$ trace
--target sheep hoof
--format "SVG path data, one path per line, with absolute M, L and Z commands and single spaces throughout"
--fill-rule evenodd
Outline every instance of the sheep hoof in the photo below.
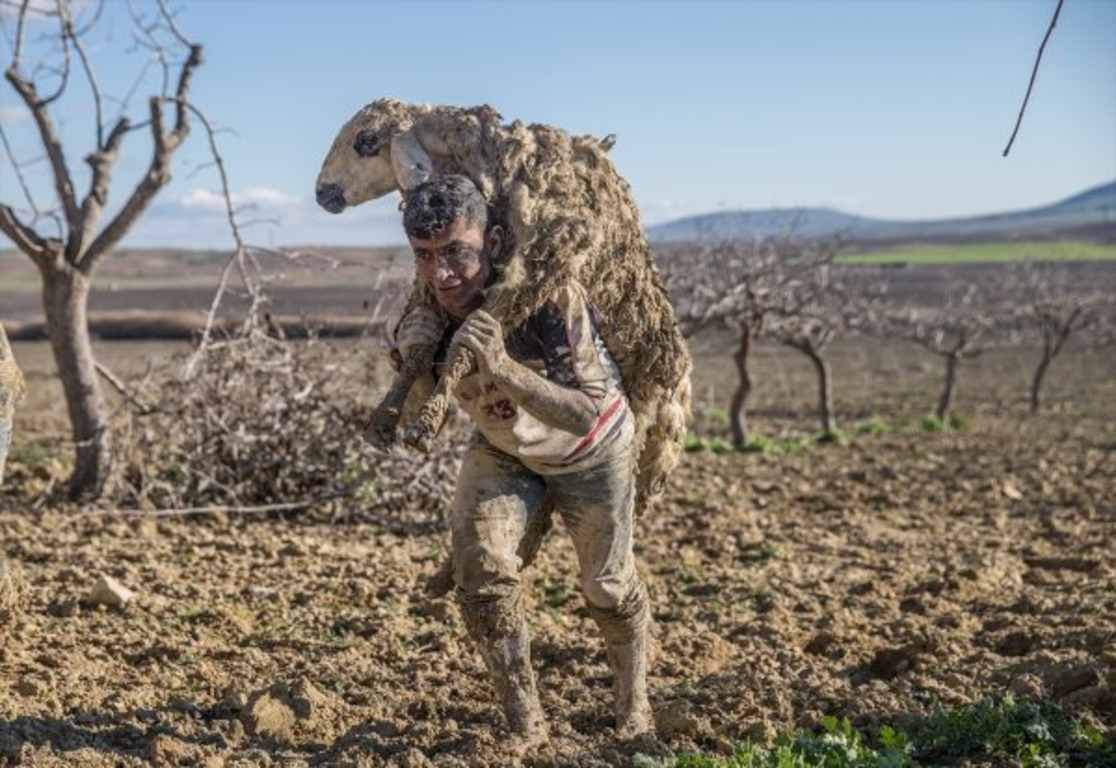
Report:
M 397 409 L 387 409 L 382 413 L 377 412 L 365 427 L 362 433 L 363 440 L 376 449 L 389 453 L 396 443 L 396 427 L 399 415 Z
M 428 428 L 423 423 L 416 423 L 407 428 L 404 434 L 404 444 L 407 446 L 424 454 L 430 453 L 435 435 L 435 431 Z

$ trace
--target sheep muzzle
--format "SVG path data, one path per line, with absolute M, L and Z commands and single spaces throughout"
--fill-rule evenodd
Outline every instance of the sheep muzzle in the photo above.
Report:
M 337 214 L 342 212 L 347 206 L 344 192 L 339 184 L 333 183 L 321 185 L 316 192 L 316 200 L 319 206 L 331 213 Z

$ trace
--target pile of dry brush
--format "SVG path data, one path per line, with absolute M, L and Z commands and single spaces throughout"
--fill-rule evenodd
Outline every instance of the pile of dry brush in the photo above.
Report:
M 113 497 L 120 506 L 151 510 L 243 510 L 325 515 L 334 520 L 382 519 L 386 515 L 401 524 L 440 524 L 444 519 L 467 434 L 460 421 L 449 422 L 431 455 L 377 453 L 361 441 L 361 430 L 390 375 L 376 341 L 338 347 L 318 339 L 295 342 L 274 338 L 254 328 L 237 335 L 202 347 L 191 367 L 177 359 L 150 371 L 131 387 L 133 406 L 125 413 L 119 435 Z

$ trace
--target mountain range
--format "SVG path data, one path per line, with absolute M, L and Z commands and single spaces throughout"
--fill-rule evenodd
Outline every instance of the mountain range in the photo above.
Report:
M 648 239 L 655 244 L 762 237 L 792 233 L 806 238 L 839 235 L 849 242 L 880 246 L 913 242 L 971 242 L 1072 237 L 1116 243 L 1116 180 L 1090 189 L 1051 205 L 1030 209 L 971 217 L 916 221 L 892 220 L 858 216 L 827 208 L 799 208 L 728 211 L 690 216 L 647 228 Z

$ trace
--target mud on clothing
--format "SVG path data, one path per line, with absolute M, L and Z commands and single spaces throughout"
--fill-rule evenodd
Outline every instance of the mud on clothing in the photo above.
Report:
M 634 566 L 631 525 L 634 501 L 633 422 L 614 361 L 600 339 L 595 314 L 582 286 L 573 283 L 505 339 L 509 356 L 558 384 L 580 390 L 596 402 L 598 418 L 590 430 L 582 435 L 543 423 L 515 403 L 488 374 L 475 373 L 463 379 L 454 391 L 477 427 L 463 460 L 453 503 L 452 530 L 457 596 L 464 606 L 492 605 L 495 612 L 509 618 L 515 613 L 508 604 L 517 601 L 520 563 L 515 550 L 529 520 L 538 508 L 545 492 L 550 495 L 574 542 L 581 571 L 582 590 L 591 605 L 607 611 L 645 612 L 646 594 Z
M 542 475 L 559 474 L 587 469 L 605 460 L 618 443 L 629 444 L 634 434 L 633 420 L 621 388 L 619 370 L 599 336 L 596 315 L 582 286 L 574 283 L 560 290 L 555 297 L 506 338 L 506 348 L 510 357 L 558 384 L 579 390 L 593 399 L 597 406 L 598 419 L 587 434 L 577 434 L 544 423 L 517 405 L 489 375 L 475 372 L 463 378 L 454 393 L 471 418 L 477 429 L 492 446 L 522 461 L 526 467 Z
M 618 729 L 634 723 L 645 731 L 651 716 L 646 690 L 646 645 L 651 616 L 648 592 L 634 565 L 632 521 L 635 497 L 634 426 L 615 363 L 599 338 L 595 315 L 582 286 L 570 285 L 504 340 L 508 356 L 550 380 L 586 393 L 596 405 L 597 418 L 590 429 L 581 435 L 543 423 L 515 403 L 491 376 L 475 373 L 463 379 L 454 392 L 477 426 L 462 461 L 451 510 L 451 553 L 456 597 L 469 635 L 477 643 L 501 698 L 510 729 L 521 733 L 529 731 L 528 721 L 543 718 L 530 661 L 529 632 L 523 608 L 519 544 L 549 496 L 573 542 L 579 566 L 579 580 L 590 614 L 602 632 L 613 671 Z

